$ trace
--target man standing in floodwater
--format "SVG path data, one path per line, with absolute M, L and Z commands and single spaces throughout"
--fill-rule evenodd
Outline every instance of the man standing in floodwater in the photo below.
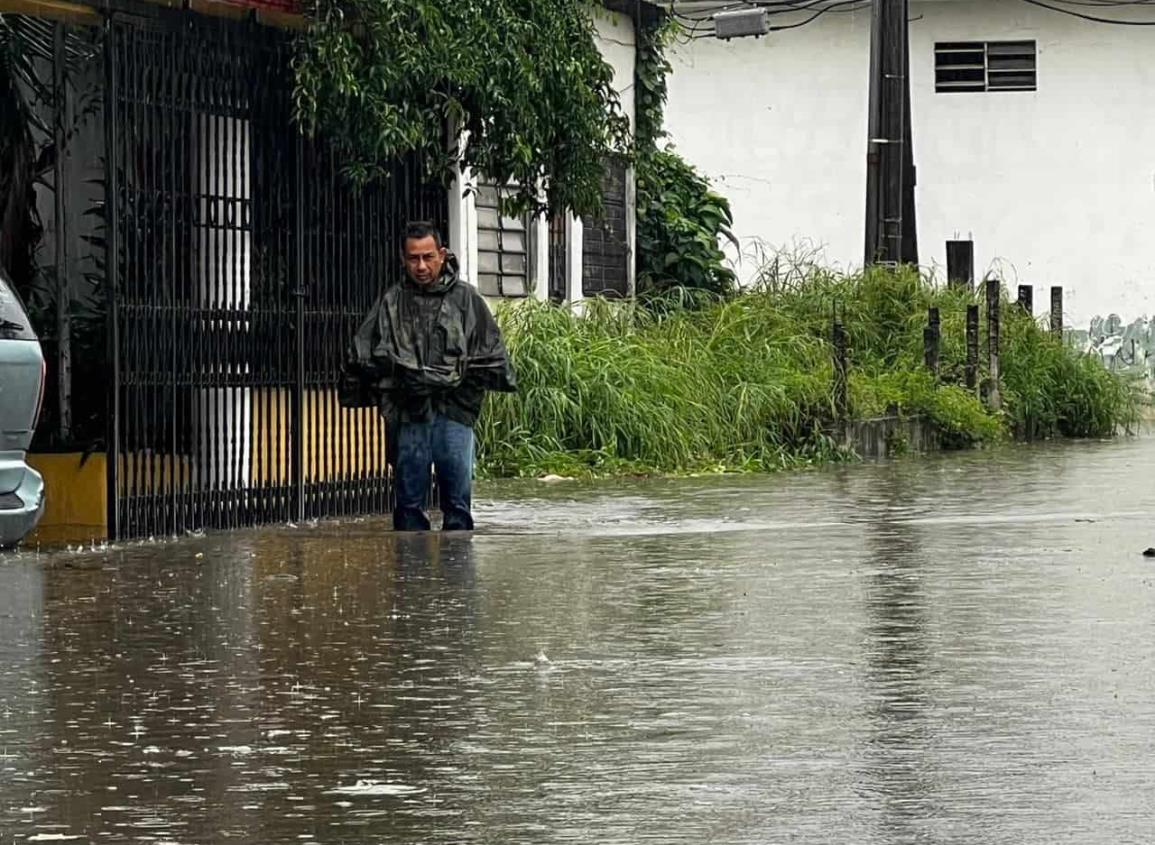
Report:
M 442 530 L 473 530 L 471 507 L 474 454 L 474 426 L 480 414 L 486 391 L 515 392 L 515 377 L 501 334 L 484 298 L 459 276 L 456 258 L 449 253 L 437 228 L 424 222 L 408 225 L 401 244 L 404 272 L 401 282 L 388 287 L 362 324 L 354 340 L 349 369 L 368 387 L 386 418 L 394 469 L 394 529 L 401 531 L 429 530 L 430 523 L 424 509 L 431 482 L 431 465 L 435 468 L 443 517 Z

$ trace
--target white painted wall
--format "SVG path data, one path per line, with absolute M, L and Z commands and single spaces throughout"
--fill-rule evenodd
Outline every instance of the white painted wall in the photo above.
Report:
M 636 37 L 632 20 L 627 15 L 606 11 L 596 13 L 594 20 L 598 36 L 597 42 L 602 55 L 614 70 L 613 86 L 620 98 L 624 112 L 629 120 L 632 130 L 635 113 L 634 77 L 636 62 Z
M 944 267 L 946 239 L 974 236 L 977 274 L 996 269 L 1009 284 L 1036 284 L 1036 306 L 1041 312 L 1049 299 L 1041 286 L 1064 285 L 1068 323 L 1084 327 L 1095 314 L 1118 313 L 1128 320 L 1155 311 L 1155 240 L 1148 235 L 1155 218 L 1155 28 L 1099 25 L 1009 0 L 912 0 L 911 63 L 919 238 L 923 264 Z M 733 204 L 738 234 L 747 245 L 759 238 L 777 248 L 807 241 L 823 246 L 829 263 L 846 268 L 862 265 L 870 13 L 861 11 L 827 15 L 809 26 L 753 40 L 687 42 L 675 48 L 666 126 L 679 150 L 712 179 Z M 1037 93 L 935 94 L 933 45 L 938 41 L 1024 40 L 1039 42 Z M 1155 9 L 1125 7 L 1095 11 L 1136 20 L 1155 20 Z M 739 267 L 744 280 L 753 277 L 756 264 L 748 254 Z

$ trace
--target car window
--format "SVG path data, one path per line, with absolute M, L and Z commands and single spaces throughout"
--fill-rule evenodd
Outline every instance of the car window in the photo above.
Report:
M 37 340 L 36 335 L 31 326 L 20 298 L 10 285 L 6 277 L 0 274 L 0 339 L 13 340 Z

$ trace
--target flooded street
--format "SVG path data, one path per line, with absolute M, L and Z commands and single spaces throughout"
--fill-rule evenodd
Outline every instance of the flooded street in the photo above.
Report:
M 1155 826 L 1155 562 L 1139 554 L 1155 542 L 1155 439 L 1026 447 L 784 475 L 583 484 L 505 483 L 484 486 L 476 536 L 397 536 L 375 521 L 279 528 L 80 553 L 22 554 L 0 558 L 0 842 L 317 843 L 1122 843 L 1148 841 Z

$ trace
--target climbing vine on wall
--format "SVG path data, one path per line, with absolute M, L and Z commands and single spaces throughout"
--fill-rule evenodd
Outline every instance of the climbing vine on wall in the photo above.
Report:
M 384 174 L 392 160 L 416 151 L 430 173 L 446 177 L 455 164 L 470 167 L 496 182 L 520 185 L 509 199 L 515 209 L 572 210 L 580 214 L 597 213 L 601 204 L 600 180 L 608 157 L 629 150 L 629 126 L 612 83 L 613 72 L 596 47 L 594 18 L 599 8 L 588 0 L 311 0 L 306 11 L 309 26 L 300 37 L 294 66 L 296 116 L 306 132 L 326 135 L 343 159 L 348 175 L 364 181 Z M 461 129 L 468 141 L 461 147 L 446 141 L 446 126 Z
M 719 245 L 720 236 L 736 242 L 730 228 L 733 221 L 729 201 L 711 189 L 709 181 L 664 141 L 662 126 L 667 95 L 666 79 L 672 69 L 665 52 L 679 30 L 672 18 L 660 17 L 642 26 L 638 33 L 639 49 L 635 77 L 636 100 L 638 287 L 640 293 L 656 293 L 675 287 L 700 289 L 723 295 L 733 291 L 736 280 Z

